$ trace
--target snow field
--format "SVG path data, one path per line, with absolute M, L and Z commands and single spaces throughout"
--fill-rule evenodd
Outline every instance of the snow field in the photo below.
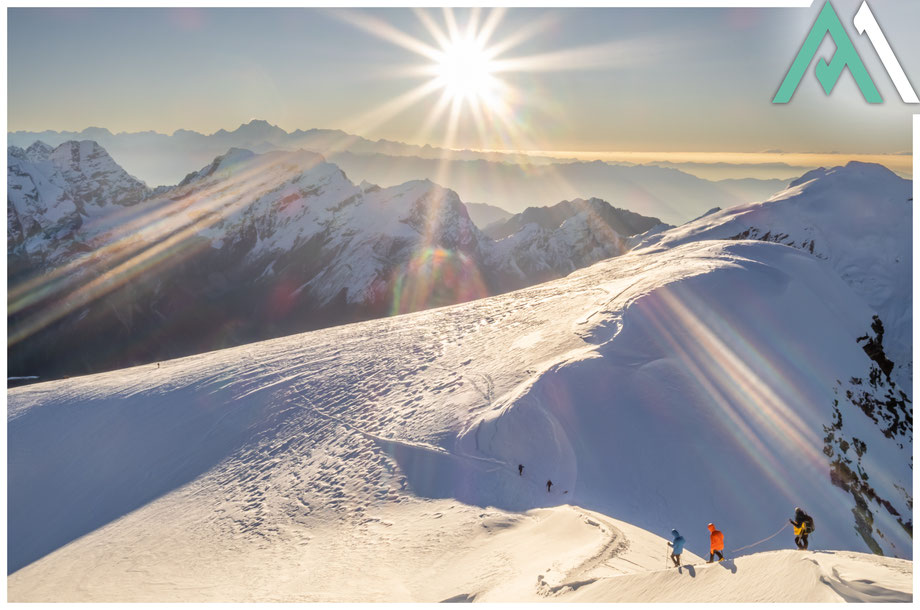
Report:
M 851 497 L 830 483 L 820 441 L 831 418 L 837 381 L 865 375 L 870 362 L 856 340 L 870 325 L 872 312 L 822 259 L 774 243 L 702 241 L 610 259 L 549 284 L 462 305 L 308 333 L 132 369 L 9 390 L 9 597 L 11 601 L 396 601 L 653 600 L 682 590 L 681 601 L 807 601 L 905 599 L 910 563 L 846 553 L 768 554 L 736 558 L 731 564 L 663 572 L 664 536 L 675 526 L 687 539 L 686 555 L 708 553 L 705 525 L 711 520 L 725 533 L 728 552 L 772 534 L 799 504 L 817 518 L 812 548 L 866 549 L 854 528 Z M 886 438 L 864 413 L 843 403 L 845 432 L 867 442 L 862 464 L 878 491 L 909 516 L 910 450 Z M 886 552 L 910 558 L 912 542 L 887 511 L 871 507 Z M 791 535 L 784 534 L 749 552 L 790 547 Z M 773 572 L 772 598 L 761 575 Z M 789 586 L 774 585 L 790 571 Z

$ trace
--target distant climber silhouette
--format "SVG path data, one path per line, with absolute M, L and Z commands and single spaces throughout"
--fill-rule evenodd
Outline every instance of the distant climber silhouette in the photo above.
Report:
M 551 480 L 548 480 L 546 485 L 547 487 L 547 492 L 549 492 L 551 491 L 551 487 L 553 484 Z
M 522 464 L 519 464 L 518 467 L 519 472 L 519 476 L 522 476 L 524 467 Z

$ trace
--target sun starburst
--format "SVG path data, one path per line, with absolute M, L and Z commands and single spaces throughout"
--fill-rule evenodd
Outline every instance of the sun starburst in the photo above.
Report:
M 459 24 L 452 9 L 443 9 L 441 22 L 430 12 L 418 8 L 414 13 L 430 36 L 430 41 L 418 39 L 369 14 L 357 11 L 335 13 L 348 23 L 422 57 L 427 63 L 412 67 L 407 74 L 425 78 L 423 82 L 401 95 L 352 120 L 351 128 L 356 132 L 367 133 L 432 95 L 439 95 L 419 124 L 419 131 L 414 139 L 429 142 L 435 130 L 443 132 L 442 148 L 455 148 L 459 122 L 470 121 L 479 135 L 482 149 L 499 142 L 524 149 L 524 132 L 514 126 L 513 115 L 522 95 L 499 74 L 524 70 L 528 68 L 517 63 L 500 66 L 501 55 L 537 34 L 549 24 L 543 20 L 498 41 L 491 40 L 507 11 L 493 8 L 482 20 L 480 10 L 472 9 L 465 24 Z
M 465 21 L 461 23 L 452 8 L 445 8 L 439 13 L 417 8 L 412 10 L 428 36 L 424 39 L 411 35 L 385 20 L 362 11 L 331 11 L 334 15 L 351 25 L 420 56 L 426 63 L 394 71 L 401 76 L 422 77 L 424 81 L 404 93 L 348 121 L 347 130 L 356 133 L 367 134 L 433 95 L 436 99 L 421 120 L 412 141 L 439 145 L 448 151 L 458 147 L 458 135 L 463 134 L 462 145 L 482 149 L 539 150 L 532 117 L 545 112 L 547 123 L 565 121 L 564 115 L 556 111 L 551 95 L 528 88 L 525 92 L 513 85 L 515 74 L 595 69 L 635 62 L 643 47 L 634 41 L 621 40 L 585 46 L 545 51 L 536 54 L 508 56 L 516 49 L 553 27 L 558 18 L 551 12 L 522 24 L 505 25 L 506 8 L 497 8 L 486 11 L 474 8 L 464 12 Z M 436 141 L 435 132 L 441 133 L 440 143 Z
M 453 99 L 457 99 L 471 103 L 481 103 L 491 107 L 494 100 L 493 93 L 497 86 L 497 80 L 493 74 L 494 68 L 487 50 L 474 38 L 463 37 L 449 42 L 448 46 L 441 51 L 438 58 L 436 83 Z

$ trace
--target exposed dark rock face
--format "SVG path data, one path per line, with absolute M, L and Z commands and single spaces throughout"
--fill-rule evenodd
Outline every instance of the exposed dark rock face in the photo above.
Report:
M 872 360 L 878 364 L 883 373 L 888 377 L 891 373 L 894 367 L 894 363 L 885 356 L 883 345 L 884 327 L 882 322 L 877 315 L 873 316 L 872 330 L 875 334 L 875 337 L 871 337 L 867 334 L 857 339 L 858 342 L 866 341 L 862 348 Z
M 770 231 L 764 232 L 754 227 L 750 227 L 744 231 L 730 237 L 729 239 L 738 240 L 756 240 L 781 244 L 805 250 L 819 258 L 827 258 L 819 253 L 815 254 L 815 243 L 814 239 L 798 242 L 793 239 L 786 233 L 774 233 Z
M 846 434 L 845 418 L 856 416 L 854 410 L 845 407 L 852 405 L 875 423 L 887 440 L 903 448 L 912 446 L 912 405 L 906 394 L 893 383 L 889 376 L 894 364 L 885 357 L 883 346 L 884 326 L 878 316 L 873 316 L 872 329 L 876 337 L 867 335 L 857 338 L 872 361 L 866 378 L 852 378 L 845 384 L 839 381 L 834 393 L 839 396 L 834 400 L 832 422 L 824 427 L 824 454 L 829 458 L 831 483 L 852 495 L 854 505 L 852 509 L 856 531 L 875 554 L 884 554 L 882 545 L 884 541 L 878 529 L 873 527 L 875 519 L 874 512 L 882 509 L 894 518 L 912 538 L 912 515 L 899 512 L 893 505 L 891 499 L 883 497 L 875 489 L 871 475 L 863 466 L 863 459 L 871 450 L 863 440 Z M 897 486 L 907 504 L 912 511 L 912 492 Z M 839 397 L 841 390 L 844 397 L 842 401 Z

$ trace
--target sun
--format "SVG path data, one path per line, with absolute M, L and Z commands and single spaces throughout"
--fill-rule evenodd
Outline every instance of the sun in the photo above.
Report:
M 361 11 L 332 11 L 332 15 L 372 35 L 409 51 L 425 60 L 424 64 L 394 66 L 389 75 L 398 78 L 419 78 L 423 81 L 399 95 L 347 120 L 348 132 L 368 134 L 424 100 L 432 100 L 427 113 L 419 115 L 417 131 L 408 141 L 429 143 L 437 132 L 442 133 L 441 149 L 454 149 L 462 139 L 468 148 L 472 141 L 480 149 L 523 150 L 543 150 L 533 136 L 539 132 L 537 117 L 546 117 L 554 124 L 566 119 L 551 95 L 542 89 L 540 78 L 521 78 L 522 74 L 590 70 L 627 65 L 642 55 L 646 43 L 627 40 L 512 55 L 508 54 L 525 43 L 529 43 L 558 25 L 557 15 L 550 13 L 522 24 L 502 24 L 508 9 L 500 7 L 487 11 L 475 7 L 463 12 L 464 19 L 459 19 L 453 8 L 445 7 L 438 14 L 421 8 L 412 9 L 427 36 L 418 37 L 380 18 Z M 532 49 L 541 45 L 528 44 Z
M 553 29 L 558 21 L 552 13 L 523 24 L 502 26 L 507 9 L 499 7 L 488 10 L 474 8 L 464 12 L 460 21 L 452 8 L 444 8 L 439 14 L 419 8 L 412 10 L 427 36 L 418 37 L 382 19 L 362 11 L 335 11 L 331 13 L 349 24 L 421 57 L 425 62 L 393 66 L 388 74 L 396 78 L 422 79 L 420 83 L 348 120 L 347 129 L 354 133 L 369 133 L 424 100 L 431 101 L 428 112 L 419 115 L 417 132 L 407 140 L 429 142 L 440 132 L 440 148 L 453 149 L 462 140 L 465 146 L 514 150 L 541 150 L 533 141 L 534 117 L 546 113 L 554 121 L 561 116 L 551 98 L 543 94 L 538 79 L 520 78 L 520 74 L 571 70 L 583 66 L 596 67 L 611 57 L 620 57 L 623 53 L 596 45 L 521 55 L 507 55 L 516 48 Z
M 459 38 L 450 41 L 438 54 L 435 66 L 437 83 L 452 100 L 491 105 L 498 80 L 493 76 L 494 66 L 489 53 L 482 44 L 472 38 Z

